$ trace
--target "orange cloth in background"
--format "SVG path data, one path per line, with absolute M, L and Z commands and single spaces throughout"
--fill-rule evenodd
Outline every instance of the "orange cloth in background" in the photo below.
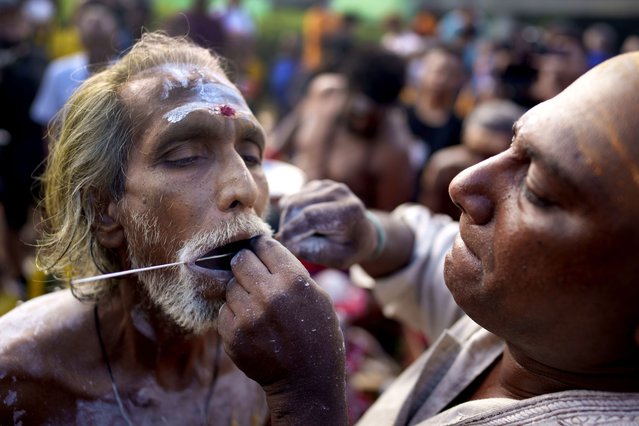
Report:
M 311 7 L 304 15 L 302 24 L 303 44 L 303 54 L 302 61 L 306 70 L 313 71 L 317 69 L 322 63 L 322 41 L 324 36 L 335 31 L 339 25 L 340 20 L 339 16 L 321 7 Z

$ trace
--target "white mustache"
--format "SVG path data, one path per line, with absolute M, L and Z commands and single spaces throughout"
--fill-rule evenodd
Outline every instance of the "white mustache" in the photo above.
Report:
M 235 216 L 221 222 L 216 223 L 214 230 L 200 232 L 186 242 L 178 254 L 176 261 L 186 263 L 193 262 L 212 249 L 229 243 L 237 240 L 237 236 L 242 236 L 242 239 L 247 239 L 261 235 L 272 235 L 273 231 L 269 225 L 257 216 L 251 215 L 245 215 L 241 216 Z

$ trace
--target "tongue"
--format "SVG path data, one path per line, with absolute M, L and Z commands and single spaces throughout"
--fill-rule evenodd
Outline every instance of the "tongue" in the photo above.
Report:
M 209 269 L 222 270 L 231 270 L 230 262 L 234 255 L 241 250 L 246 248 L 250 248 L 251 243 L 251 239 L 247 240 L 242 240 L 230 243 L 226 245 L 217 248 L 203 255 L 201 259 L 196 260 L 194 263 L 199 266 Z

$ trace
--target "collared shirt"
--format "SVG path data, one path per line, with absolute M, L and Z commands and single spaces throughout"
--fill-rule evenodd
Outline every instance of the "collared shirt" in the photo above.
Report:
M 415 425 L 436 415 L 449 405 L 452 401 L 502 353 L 504 344 L 501 340 L 476 324 L 469 317 L 464 316 L 450 329 L 443 332 L 435 343 L 393 383 L 360 420 L 357 426 L 378 425 Z

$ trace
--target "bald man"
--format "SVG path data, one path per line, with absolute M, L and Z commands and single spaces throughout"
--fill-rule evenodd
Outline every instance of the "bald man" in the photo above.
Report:
M 497 424 L 525 424 L 538 422 L 638 424 L 639 418 L 639 264 L 636 260 L 639 246 L 639 146 L 636 139 L 639 132 L 639 52 L 616 57 L 591 70 L 554 98 L 531 109 L 516 122 L 511 148 L 460 173 L 450 185 L 450 195 L 462 212 L 459 223 L 442 216 L 434 216 L 422 206 L 402 206 L 390 215 L 369 217 L 360 201 L 342 185 L 326 182 L 311 182 L 303 192 L 284 200 L 280 238 L 294 253 L 313 261 L 342 267 L 359 262 L 358 280 L 373 287 L 387 314 L 417 326 L 438 339 L 387 391 L 361 420 L 360 425 Z

